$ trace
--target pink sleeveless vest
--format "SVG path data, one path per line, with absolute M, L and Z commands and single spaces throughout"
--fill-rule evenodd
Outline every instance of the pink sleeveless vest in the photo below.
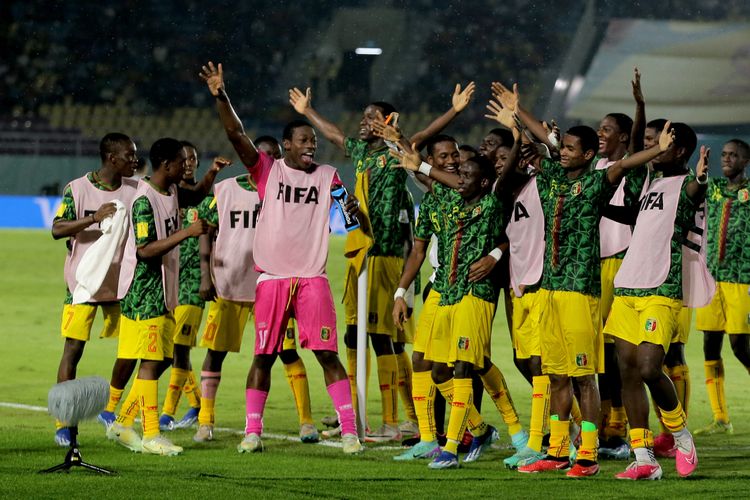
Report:
M 612 256 L 628 248 L 631 238 L 631 230 L 629 226 L 614 221 L 605 217 L 601 217 L 599 226 L 600 230 L 600 257 L 604 258 Z M 610 204 L 617 206 L 624 206 L 625 188 L 626 179 L 623 177 L 615 193 L 610 200 Z M 596 170 L 606 169 L 615 162 L 611 161 L 606 158 L 602 158 L 597 163 L 595 167 Z
M 217 295 L 224 299 L 241 302 L 251 302 L 255 300 L 255 291 L 258 275 L 253 257 L 253 248 L 256 220 L 260 206 L 260 199 L 257 191 L 249 191 L 238 184 L 235 177 L 216 184 L 214 189 L 219 220 L 219 227 L 212 255 L 211 265 L 212 275 Z
M 325 275 L 329 240 L 329 215 L 331 204 L 330 190 L 337 169 L 329 165 L 318 165 L 311 173 L 287 167 L 282 158 L 272 163 L 265 186 L 263 204 L 257 224 L 254 246 L 254 256 L 257 268 L 263 272 L 274 276 L 307 278 Z
M 138 188 L 132 201 L 142 196 L 147 196 L 153 210 L 157 239 L 161 240 L 166 238 L 180 229 L 180 222 L 177 189 L 175 185 L 170 186 L 168 195 L 161 194 L 152 187 L 149 183 L 142 179 L 138 183 Z M 162 282 L 164 293 L 165 307 L 172 312 L 178 305 L 179 277 L 179 244 L 162 257 Z M 135 241 L 133 237 L 126 246 L 126 250 L 122 265 L 123 279 L 120 284 L 118 298 L 124 297 L 130 287 L 133 278 L 137 259 Z
M 542 275 L 545 245 L 544 234 L 544 217 L 538 191 L 536 177 L 532 177 L 517 195 L 506 231 L 510 245 L 510 275 L 511 285 L 517 297 L 523 296 L 522 287 L 537 284 Z
M 707 268 L 706 257 L 705 232 L 706 228 L 706 207 L 704 202 L 701 210 L 696 212 L 695 225 L 703 231 L 703 236 L 699 235 L 694 232 L 689 232 L 688 239 L 700 246 L 700 252 L 682 245 L 682 266 L 683 300 L 684 305 L 688 307 L 704 307 L 710 303 L 716 291 L 716 282 Z
M 81 219 L 94 213 L 102 204 L 120 200 L 129 210 L 135 197 L 138 182 L 128 178 L 122 178 L 120 187 L 113 191 L 107 191 L 96 188 L 88 179 L 87 174 L 74 180 L 69 183 L 73 196 L 77 219 Z M 76 271 L 82 257 L 91 246 L 102 234 L 98 224 L 93 224 L 71 238 L 71 249 L 66 258 L 64 268 L 64 275 L 68 288 L 71 293 L 75 290 L 78 283 L 75 277 Z M 101 286 L 89 302 L 103 302 L 114 301 L 118 299 L 117 294 L 123 256 L 127 243 L 126 239 L 126 244 L 117 252 Z M 127 234 L 128 240 L 133 238 L 132 229 L 128 223 Z

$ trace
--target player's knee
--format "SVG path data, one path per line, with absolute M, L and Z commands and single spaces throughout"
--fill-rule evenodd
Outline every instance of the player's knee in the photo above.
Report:
M 275 354 L 270 355 L 268 354 L 255 354 L 253 361 L 253 367 L 262 371 L 266 372 L 270 372 L 276 358 Z
M 356 325 L 347 325 L 346 330 L 344 337 L 344 342 L 347 348 L 352 349 L 357 349 L 357 330 Z
M 656 363 L 644 363 L 639 365 L 638 372 L 642 380 L 647 383 L 656 382 L 664 374 L 662 368 L 661 364 L 657 365 Z
M 447 365 L 440 363 L 433 363 L 432 370 L 432 376 L 433 382 L 437 384 L 441 384 L 446 382 L 453 378 L 453 374 L 451 369 Z
M 203 366 L 203 370 L 207 371 L 220 372 L 222 367 L 223 362 L 227 354 L 227 351 L 215 351 L 208 348 L 206 355 Z
M 394 353 L 398 355 L 399 354 L 403 353 L 405 349 L 405 344 L 402 342 L 393 342 L 393 345 Z
M 300 359 L 299 355 L 295 349 L 288 349 L 283 351 L 278 355 L 283 364 L 289 364 L 294 363 Z
M 746 366 L 750 365 L 750 344 L 748 341 L 747 335 L 730 335 L 730 341 L 732 350 L 736 358 Z
M 330 370 L 337 369 L 340 365 L 340 361 L 336 352 L 324 350 L 320 350 L 318 351 L 314 351 L 315 356 L 321 366 L 326 370 Z
M 381 334 L 371 334 L 370 337 L 372 339 L 372 343 L 376 356 L 390 355 L 395 354 L 394 347 L 391 337 L 389 335 Z
M 71 360 L 78 360 L 82 356 L 86 343 L 85 341 L 70 338 L 66 338 L 64 346 L 63 357 L 67 358 Z

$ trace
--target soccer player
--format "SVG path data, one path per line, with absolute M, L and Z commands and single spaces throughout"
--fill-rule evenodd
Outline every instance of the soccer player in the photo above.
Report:
M 674 437 L 676 448 L 675 464 L 679 476 L 690 476 L 697 466 L 697 455 L 692 437 L 686 426 L 686 417 L 674 386 L 663 368 L 664 360 L 675 333 L 683 301 L 689 303 L 693 300 L 682 288 L 695 278 L 689 269 L 683 277 L 683 245 L 690 244 L 688 234 L 695 223 L 695 214 L 704 197 L 707 165 L 703 147 L 696 177 L 688 174 L 687 161 L 695 149 L 696 137 L 691 128 L 682 123 L 674 123 L 671 135 L 667 131 L 671 125 L 667 122 L 656 146 L 636 154 L 632 158 L 645 153 L 650 155 L 657 178 L 652 181 L 642 199 L 631 242 L 615 281 L 615 299 L 604 331 L 614 336 L 623 385 L 623 399 L 631 429 L 630 438 L 636 460 L 623 472 L 615 476 L 620 479 L 659 479 L 663 472 L 653 453 L 654 438 L 648 427 L 648 402 L 644 389 L 645 383 L 660 410 L 662 422 Z
M 127 136 L 120 133 L 109 133 L 100 140 L 101 165 L 99 169 L 72 181 L 65 187 L 61 204 L 53 221 L 52 234 L 54 239 L 69 238 L 64 273 L 67 288 L 61 323 L 61 333 L 65 341 L 62 357 L 58 369 L 57 382 L 75 379 L 77 366 L 82 356 L 98 306 L 102 307 L 104 322 L 103 338 L 117 336 L 119 327 L 120 307 L 117 301 L 117 291 L 122 256 L 125 246 L 125 240 L 120 246 L 101 287 L 87 303 L 73 304 L 73 293 L 77 285 L 76 270 L 84 254 L 102 234 L 99 225 L 105 218 L 113 216 L 116 211 L 114 200 L 118 200 L 124 204 L 128 213 L 136 191 L 137 182 L 129 179 L 134 173 L 138 163 L 135 143 Z M 135 366 L 134 362 L 122 360 L 115 364 L 113 375 L 125 386 Z M 55 440 L 58 445 L 67 447 L 70 443 L 69 429 L 56 422 Z
M 704 348 L 706 385 L 713 416 L 712 423 L 695 431 L 695 435 L 702 434 L 733 433 L 733 427 L 730 421 L 724 389 L 724 367 L 721 355 L 724 335 L 728 334 L 733 353 L 746 369 L 750 372 L 750 298 L 747 293 L 750 283 L 750 261 L 747 252 L 750 247 L 750 190 L 745 172 L 750 160 L 750 148 L 746 142 L 739 139 L 732 139 L 724 144 L 721 155 L 722 178 L 709 178 L 706 197 L 707 219 L 707 262 L 712 275 L 717 282 L 717 290 L 710 305 L 697 310 L 696 328 L 704 332 Z
M 313 163 L 316 144 L 315 132 L 307 122 L 293 121 L 285 127 L 282 138 L 285 152 L 283 159 L 276 160 L 259 151 L 245 133 L 240 121 L 231 105 L 224 86 L 222 65 L 209 62 L 202 70 L 201 75 L 215 99 L 220 118 L 228 137 L 256 184 L 263 206 L 257 222 L 253 252 L 256 265 L 261 272 L 256 289 L 255 316 L 255 354 L 246 383 L 246 435 L 238 447 L 239 452 L 262 452 L 263 411 L 270 387 L 270 371 L 281 347 L 292 308 L 299 325 L 300 345 L 311 349 L 323 369 L 325 381 L 342 429 L 343 452 L 348 454 L 359 453 L 363 448 L 358 439 L 349 380 L 337 353 L 336 315 L 329 283 L 325 275 L 329 240 L 329 216 L 332 186 L 342 184 L 334 167 Z M 351 202 L 347 209 L 355 208 Z
M 399 430 L 397 400 L 399 374 L 409 370 L 399 370 L 399 363 L 410 364 L 409 356 L 404 352 L 397 356 L 393 344 L 404 340 L 404 330 L 398 330 L 392 322 L 393 292 L 397 286 L 404 263 L 404 244 L 410 241 L 413 206 L 409 207 L 405 170 L 391 168 L 394 162 L 383 139 L 374 134 L 373 123 L 397 112 L 393 105 L 381 101 L 372 103 L 365 108 L 359 131 L 359 138 L 347 137 L 338 127 L 321 116 L 310 104 L 310 89 L 303 92 L 295 88 L 289 93 L 296 111 L 304 116 L 330 141 L 345 152 L 354 164 L 356 179 L 355 193 L 361 201 L 364 210 L 369 216 L 374 233 L 374 243 L 368 252 L 368 333 L 376 355 L 381 396 L 383 425 L 367 437 L 373 441 L 400 440 L 402 436 Z M 345 301 L 347 329 L 345 339 L 353 398 L 356 399 L 356 387 L 354 383 L 356 370 L 357 278 L 355 266 L 350 259 L 346 272 Z M 474 92 L 473 81 L 464 89 L 457 85 L 453 95 L 451 109 L 428 126 L 425 130 L 414 135 L 409 142 L 420 146 L 426 139 L 440 131 L 468 105 Z
M 175 320 L 173 365 L 159 423 L 160 431 L 170 431 L 176 428 L 188 428 L 196 422 L 200 408 L 200 389 L 196 383 L 190 360 L 190 351 L 195 345 L 198 330 L 203 317 L 204 301 L 199 294 L 200 282 L 200 257 L 198 237 L 190 237 L 180 244 L 179 286 L 178 305 L 174 312 Z M 188 141 L 181 141 L 188 154 L 184 175 L 181 184 L 192 186 L 196 185 L 195 174 L 200 164 L 196 147 Z M 181 420 L 175 423 L 174 416 L 183 390 L 188 398 L 190 408 Z M 182 227 L 188 227 L 197 219 L 195 207 L 180 208 Z
M 150 149 L 150 159 L 154 175 L 140 181 L 131 212 L 132 224 L 135 234 L 134 244 L 126 250 L 123 268 L 124 279 L 120 285 L 122 314 L 117 358 L 140 360 L 138 374 L 115 423 L 108 428 L 107 436 L 133 451 L 163 455 L 175 455 L 183 452 L 181 448 L 159 434 L 158 393 L 158 378 L 170 364 L 173 354 L 174 310 L 178 303 L 179 244 L 187 238 L 205 233 L 208 225 L 200 219 L 187 228 L 180 229 L 179 206 L 195 206 L 206 194 L 218 172 L 231 161 L 217 157 L 209 171 L 195 190 L 178 189 L 177 185 L 183 177 L 188 154 L 181 142 L 171 138 L 164 138 L 156 141 Z M 135 412 L 140 407 L 143 429 L 142 440 L 132 428 Z

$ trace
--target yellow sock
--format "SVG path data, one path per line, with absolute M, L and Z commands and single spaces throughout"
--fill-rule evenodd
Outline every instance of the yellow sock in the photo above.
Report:
M 729 422 L 728 410 L 724 390 L 724 368 L 722 359 L 713 361 L 705 361 L 704 366 L 706 378 L 706 386 L 713 415 L 713 420 L 724 422 Z
M 183 369 L 173 367 L 171 371 L 170 379 L 162 410 L 162 413 L 170 416 L 174 416 L 182 393 L 182 389 L 188 377 L 188 371 Z
M 398 426 L 398 388 L 397 384 L 398 370 L 397 358 L 395 354 L 377 356 L 377 366 L 381 397 L 383 423 L 387 425 Z
M 532 392 L 531 412 L 528 447 L 538 452 L 541 452 L 544 433 L 544 424 L 549 420 L 550 402 L 550 381 L 548 376 L 535 376 L 532 380 Z
M 190 406 L 193 408 L 199 408 L 201 403 L 201 398 L 200 385 L 196 381 L 193 370 L 188 370 L 188 374 L 187 379 L 183 387 L 183 391 L 185 394 Z
M 140 395 L 141 415 L 143 430 L 143 438 L 146 439 L 159 435 L 158 393 L 158 380 L 145 380 L 137 379 L 140 383 Z M 177 386 L 181 389 L 182 385 Z
M 577 454 L 577 460 L 586 460 L 596 462 L 598 457 L 598 440 L 599 432 L 594 423 L 586 421 L 582 421 L 581 440 L 581 444 L 578 449 Z
M 691 389 L 689 374 L 689 369 L 687 365 L 679 365 L 671 368 L 667 368 L 667 374 L 674 384 L 677 394 L 678 399 L 680 402 L 686 415 L 688 414 L 688 406 L 690 397 Z
M 66 426 L 60 421 L 56 419 L 55 420 L 55 424 L 56 430 L 58 430 Z
M 286 375 L 286 377 L 293 394 L 298 415 L 300 425 L 313 423 L 311 411 L 309 388 L 308 380 L 305 365 L 300 357 L 295 362 L 283 365 Z
M 109 388 L 109 397 L 107 405 L 104 411 L 114 412 L 120 400 L 121 400 L 124 389 L 118 389 L 110 385 Z
M 215 419 L 215 399 L 210 399 L 201 397 L 200 404 L 200 409 L 198 419 L 199 425 L 209 425 L 213 426 Z
M 417 416 L 412 398 L 413 384 L 413 372 L 411 360 L 409 354 L 405 351 L 396 355 L 398 367 L 398 390 L 405 412 L 407 419 L 413 422 L 417 422 Z
M 435 436 L 434 401 L 436 388 L 433 382 L 429 370 L 422 372 L 414 372 L 412 377 L 413 385 L 412 392 L 413 404 L 419 427 L 421 441 L 429 442 L 435 440 Z
M 660 431 L 662 434 L 667 433 L 669 432 L 665 426 L 663 422 L 663 420 L 661 412 L 656 402 L 652 397 L 651 401 L 654 412 L 657 418 L 657 422 L 659 423 Z
M 677 407 L 670 411 L 665 410 L 661 408 L 662 419 L 666 428 L 669 432 L 674 433 L 683 430 L 686 426 L 686 416 L 679 401 L 678 402 Z
M 451 404 L 451 410 L 446 434 L 447 440 L 444 450 L 456 455 L 458 444 L 464 433 L 466 428 L 469 416 L 469 408 L 473 406 L 473 398 L 472 381 L 470 377 L 465 379 L 453 379 L 453 396 Z
M 649 429 L 641 428 L 630 429 L 630 440 L 631 448 L 635 449 L 640 448 L 648 448 L 653 449 L 654 445 L 654 438 L 653 433 Z
M 572 403 L 570 415 L 570 419 L 580 426 L 582 422 L 582 416 L 579 404 L 577 398 L 573 397 L 572 399 Z
M 493 365 L 481 378 L 484 386 L 496 407 L 499 411 L 505 423 L 508 427 L 508 433 L 512 436 L 523 429 L 522 428 L 511 397 L 504 378 L 497 366 Z
M 348 348 L 346 349 L 347 355 L 347 361 L 348 375 L 352 396 L 353 408 L 357 414 L 357 388 L 356 379 L 357 361 L 356 356 L 357 350 Z M 367 362 L 366 367 L 366 377 L 367 383 L 365 391 L 365 398 L 368 392 L 371 367 L 370 350 L 368 346 L 366 353 Z
M 569 456 L 570 437 L 569 436 L 569 420 L 563 421 L 559 420 L 554 415 L 550 422 L 550 444 L 547 453 L 551 456 L 558 458 L 567 457 Z
M 117 416 L 116 421 L 117 423 L 127 427 L 132 427 L 136 417 L 138 415 L 140 408 L 140 380 L 137 378 L 134 380 L 130 390 Z

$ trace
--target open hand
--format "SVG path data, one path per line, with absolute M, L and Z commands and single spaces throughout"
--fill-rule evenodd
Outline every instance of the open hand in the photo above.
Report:
M 700 150 L 699 160 L 696 169 L 696 175 L 697 179 L 704 183 L 707 178 L 709 162 L 710 148 L 708 148 L 704 145 L 701 145 Z
M 380 137 L 389 142 L 398 143 L 401 139 L 402 135 L 400 130 L 398 127 L 398 121 L 399 113 L 393 113 L 388 124 L 379 109 L 376 113 L 377 118 L 371 122 L 372 131 L 375 136 Z
M 411 148 L 407 151 L 398 144 L 398 151 L 389 151 L 390 156 L 399 160 L 399 164 L 393 166 L 397 168 L 404 168 L 413 171 L 418 171 L 419 168 L 422 162 L 421 157 L 417 151 L 416 144 L 412 144 Z
M 634 69 L 634 77 L 631 83 L 634 100 L 635 100 L 637 104 L 644 104 L 644 98 L 642 93 L 640 80 L 641 74 L 636 66 Z
M 299 114 L 304 114 L 311 106 L 311 90 L 308 86 L 304 93 L 296 87 L 289 90 L 289 102 Z
M 514 109 L 504 107 L 498 99 L 492 98 L 486 108 L 490 113 L 485 115 L 486 118 L 493 120 L 510 129 L 514 129 L 516 124 L 514 117 L 515 112 Z
M 504 108 L 508 108 L 516 112 L 520 103 L 520 97 L 517 83 L 514 83 L 512 91 L 507 88 L 499 82 L 493 82 L 491 85 L 492 94 L 495 99 L 501 103 Z
M 671 121 L 667 121 L 659 137 L 659 150 L 662 152 L 666 151 L 672 144 L 674 140 L 675 134 L 674 129 L 671 129 Z
M 455 112 L 459 113 L 468 106 L 473 96 L 475 89 L 475 84 L 472 80 L 462 91 L 460 83 L 456 84 L 452 98 L 452 106 Z
M 198 74 L 206 83 L 211 93 L 216 98 L 224 92 L 223 68 L 220 62 L 218 66 L 214 66 L 213 62 L 209 61 L 206 65 L 202 66 L 202 71 Z

